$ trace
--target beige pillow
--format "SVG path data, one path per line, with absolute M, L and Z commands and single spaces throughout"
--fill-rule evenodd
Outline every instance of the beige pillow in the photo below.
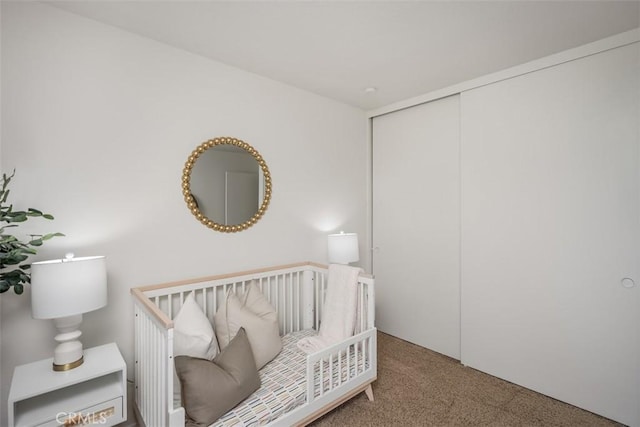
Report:
M 174 356 L 184 355 L 211 360 L 218 354 L 219 350 L 215 334 L 212 325 L 196 301 L 192 291 L 185 299 L 179 311 L 173 320 L 174 324 Z M 174 371 L 173 399 L 175 404 L 180 407 L 180 399 L 181 395 L 180 384 Z
M 279 333 L 278 319 L 276 311 L 259 289 L 256 284 L 252 283 L 240 299 L 234 292 L 229 292 L 225 301 L 214 316 L 215 330 L 220 348 L 224 348 L 236 334 L 241 327 L 245 329 L 249 341 L 251 345 L 257 368 L 260 369 L 275 357 L 282 350 L 282 343 Z
M 192 292 L 186 297 L 180 310 L 173 320 L 174 324 L 174 355 L 185 355 L 202 358 L 213 359 L 219 351 L 215 333 L 210 322 L 196 301 Z
M 244 329 L 240 329 L 232 341 L 216 357 L 213 361 L 187 356 L 176 356 L 175 361 L 176 371 L 181 383 L 183 405 L 190 423 L 204 426 L 208 426 L 250 395 L 260 387 L 260 379 L 246 334 Z

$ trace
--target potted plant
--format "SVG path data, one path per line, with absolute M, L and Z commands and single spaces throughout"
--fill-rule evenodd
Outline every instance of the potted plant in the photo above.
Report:
M 30 263 L 24 263 L 30 256 L 36 254 L 36 248 L 42 245 L 45 241 L 57 236 L 64 236 L 60 233 L 53 233 L 42 235 L 31 235 L 29 240 L 21 241 L 15 236 L 7 233 L 8 229 L 13 228 L 33 217 L 40 217 L 50 220 L 55 219 L 52 215 L 44 213 L 38 209 L 30 208 L 26 211 L 17 211 L 13 209 L 13 205 L 6 203 L 10 192 L 8 186 L 15 173 L 15 169 L 10 176 L 2 174 L 2 187 L 0 191 L 0 233 L 0 293 L 4 293 L 13 287 L 15 294 L 22 294 L 25 284 L 30 282 Z

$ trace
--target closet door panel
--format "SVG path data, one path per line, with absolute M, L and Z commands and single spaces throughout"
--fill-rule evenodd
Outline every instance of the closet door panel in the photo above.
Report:
M 462 235 L 462 363 L 632 426 L 640 424 L 640 270 L 640 59 L 638 43 L 462 93 L 461 103 Z M 623 278 L 631 278 L 637 286 L 625 288 Z
M 373 269 L 376 279 L 376 319 L 378 328 L 382 331 L 455 358 L 460 359 L 459 341 L 460 337 L 459 251 L 460 220 L 459 215 L 459 96 L 453 96 L 372 119 L 373 121 L 373 246 L 378 248 L 373 252 Z

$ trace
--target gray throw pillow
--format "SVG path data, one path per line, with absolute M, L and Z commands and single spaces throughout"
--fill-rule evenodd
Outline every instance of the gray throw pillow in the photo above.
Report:
M 231 341 L 212 361 L 188 356 L 175 356 L 175 363 L 176 371 L 181 384 L 182 400 L 187 416 L 189 424 L 208 426 L 234 407 L 260 387 L 260 380 L 251 347 L 243 327 Z

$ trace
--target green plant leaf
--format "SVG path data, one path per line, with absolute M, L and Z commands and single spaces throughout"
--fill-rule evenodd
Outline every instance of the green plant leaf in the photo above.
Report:
M 3 259 L 3 264 L 8 265 L 16 265 L 21 263 L 27 259 L 29 254 L 35 254 L 35 251 L 29 250 L 15 249 L 6 254 L 6 255 Z
M 46 234 L 40 238 L 44 241 L 49 240 L 54 237 L 64 237 L 65 235 L 61 233 L 58 232 L 54 233 L 50 233 Z
M 11 175 L 3 174 L 0 193 L 0 222 L 4 223 L 0 228 L 0 293 L 6 292 L 13 286 L 15 294 L 22 294 L 24 290 L 24 285 L 32 282 L 29 273 L 31 264 L 25 261 L 32 255 L 37 254 L 35 247 L 41 247 L 45 241 L 57 236 L 65 236 L 61 233 L 50 233 L 43 235 L 32 235 L 28 241 L 22 241 L 12 235 L 7 233 L 9 228 L 18 227 L 18 223 L 26 222 L 29 218 L 39 217 L 49 220 L 54 219 L 53 215 L 45 213 L 38 209 L 28 207 L 27 211 L 15 210 L 12 204 L 7 204 L 10 191 L 8 187 L 11 180 L 15 174 L 15 169 Z M 5 270 L 11 266 L 18 266 L 9 271 Z
M 9 235 L 2 235 L 0 239 L 0 244 L 6 244 L 8 243 L 17 241 L 17 239 L 15 236 Z
M 8 215 L 8 221 L 11 222 L 23 222 L 27 221 L 28 217 L 25 212 L 13 212 L 9 214 Z

